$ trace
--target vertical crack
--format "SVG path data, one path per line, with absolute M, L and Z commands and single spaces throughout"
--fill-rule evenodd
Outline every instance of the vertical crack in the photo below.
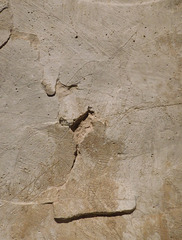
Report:
M 72 170 L 75 164 L 77 157 L 80 152 L 79 151 L 79 145 L 77 143 L 76 148 L 76 149 L 74 153 L 75 158 L 74 159 L 72 166 L 71 165 L 71 170 Z
M 74 119 L 73 119 L 71 123 L 67 121 L 67 120 L 62 117 L 59 118 L 59 123 L 63 126 L 67 126 L 74 132 L 78 129 L 81 123 L 87 119 L 90 114 L 94 114 L 94 112 L 91 107 L 88 107 L 86 112 L 79 116 L 78 118 Z M 76 149 L 74 153 L 74 157 L 75 156 L 72 164 L 71 169 L 72 170 L 75 164 L 77 158 L 80 153 L 79 150 L 79 143 L 80 142 L 76 141 Z M 72 85 L 70 86 L 68 87 L 76 87 Z

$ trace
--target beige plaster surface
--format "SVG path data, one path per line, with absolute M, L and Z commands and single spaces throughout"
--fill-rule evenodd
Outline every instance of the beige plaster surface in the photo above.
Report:
M 176 0 L 18 0 L 0 0 L 0 210 L 0 240 L 121 240 L 180 240 L 182 235 L 182 94 L 182 0 Z

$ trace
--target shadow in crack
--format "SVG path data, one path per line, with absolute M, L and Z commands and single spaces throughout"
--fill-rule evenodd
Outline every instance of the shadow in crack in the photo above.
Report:
M 55 218 L 53 219 L 57 222 L 55 223 L 67 223 L 78 220 L 82 219 L 100 217 L 114 217 L 130 214 L 136 209 L 136 207 L 130 210 L 126 210 L 121 212 L 117 211 L 119 212 L 96 212 L 80 214 L 69 218 Z

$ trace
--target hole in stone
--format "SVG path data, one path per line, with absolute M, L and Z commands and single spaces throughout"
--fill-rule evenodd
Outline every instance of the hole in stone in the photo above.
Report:
M 88 110 L 83 114 L 76 119 L 74 119 L 72 124 L 69 126 L 70 128 L 73 132 L 78 128 L 82 121 L 86 120 L 86 118 L 90 115 L 88 114 L 93 114 L 94 112 L 95 111 L 91 110 L 91 107 L 88 107 Z

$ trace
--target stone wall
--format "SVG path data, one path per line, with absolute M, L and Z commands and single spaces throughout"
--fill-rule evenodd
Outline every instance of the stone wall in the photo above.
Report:
M 182 0 L 16 0 L 0 0 L 0 7 L 0 169 L 0 240 L 152 240 L 180 240 L 182 236 L 182 95 L 182 24 L 181 20 Z

